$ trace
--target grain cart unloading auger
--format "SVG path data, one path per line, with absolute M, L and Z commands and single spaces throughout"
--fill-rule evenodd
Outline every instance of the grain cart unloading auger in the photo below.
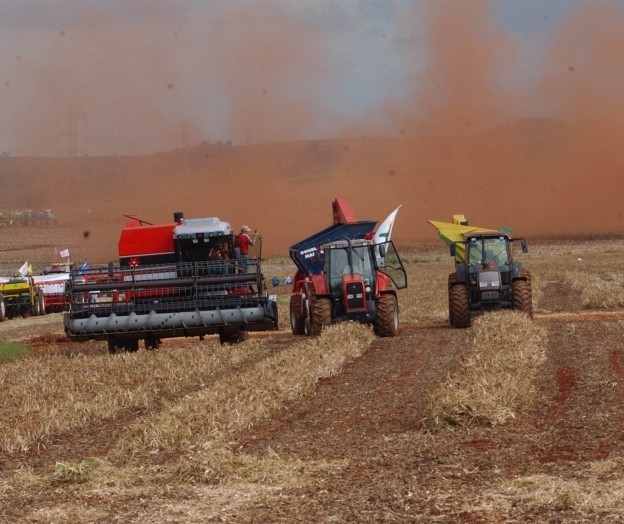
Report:
M 330 324 L 350 320 L 373 325 L 375 333 L 380 336 L 396 336 L 398 332 L 398 302 L 395 290 L 407 287 L 407 279 L 404 267 L 392 241 L 377 243 L 373 242 L 373 232 L 376 222 L 356 220 L 346 199 L 338 198 L 333 201 L 334 224 L 290 247 L 290 255 L 297 267 L 290 303 L 290 316 L 292 333 L 296 335 L 317 335 Z
M 261 267 L 261 256 L 250 253 L 248 264 L 242 264 L 234 247 L 234 237 L 229 223 L 221 221 L 217 218 L 184 219 L 181 213 L 174 213 L 174 223 L 153 226 L 132 216 L 121 233 L 119 244 L 119 265 L 110 264 L 104 267 L 72 270 L 68 284 L 70 306 L 64 317 L 65 332 L 71 340 L 106 340 L 110 352 L 137 350 L 141 339 L 147 349 L 156 349 L 163 338 L 198 336 L 218 334 L 222 343 L 243 341 L 249 331 L 277 330 L 277 298 L 267 294 Z M 226 254 L 210 261 L 211 248 L 218 248 Z
M 472 311 L 507 308 L 515 309 L 526 313 L 530 318 L 533 314 L 531 280 L 529 271 L 523 269 L 521 264 L 513 259 L 512 245 L 514 241 L 520 241 L 523 253 L 528 251 L 527 242 L 522 238 L 513 238 L 507 229 L 495 230 L 469 226 L 463 215 L 454 215 L 452 223 L 429 221 L 430 224 L 438 230 L 440 238 L 450 246 L 450 252 L 455 260 L 455 271 L 448 276 L 449 322 L 453 327 L 464 328 L 470 326 Z

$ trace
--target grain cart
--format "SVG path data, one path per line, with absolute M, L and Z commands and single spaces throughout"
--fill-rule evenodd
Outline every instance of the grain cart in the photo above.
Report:
M 509 229 L 494 230 L 469 226 L 466 221 L 462 223 L 455 216 L 452 223 L 429 221 L 438 231 L 440 238 L 450 246 L 450 254 L 455 258 L 455 271 L 448 276 L 449 322 L 454 327 L 465 328 L 470 326 L 472 312 L 494 309 L 509 308 L 521 311 L 532 317 L 533 313 L 530 272 L 522 268 L 521 263 L 514 260 L 512 246 L 515 241 L 521 241 L 522 251 L 526 253 L 528 249 L 526 240 L 522 238 L 512 238 Z
M 174 223 L 155 225 L 131 216 L 121 233 L 118 246 L 119 264 L 83 269 L 72 269 L 68 283 L 69 311 L 64 314 L 65 333 L 72 340 L 106 340 L 110 352 L 137 350 L 142 339 L 147 349 L 156 349 L 163 338 L 219 334 L 221 343 L 235 343 L 245 339 L 249 331 L 277 330 L 277 297 L 267 295 L 259 254 L 250 259 L 245 270 L 233 247 L 234 239 L 230 224 L 216 218 L 184 219 L 182 213 L 174 213 Z M 223 251 L 221 258 L 211 260 L 209 255 L 218 244 Z
M 347 201 L 343 199 L 336 199 L 333 203 L 334 224 L 290 247 L 290 255 L 298 270 L 295 276 L 290 303 L 291 331 L 296 335 L 319 335 L 323 328 L 333 323 L 350 320 L 373 325 L 375 333 L 380 336 L 396 336 L 398 332 L 398 303 L 395 289 L 401 289 L 407 286 L 406 273 L 392 241 L 376 243 L 372 239 L 376 222 L 366 221 L 356 221 Z
M 25 317 L 42 315 L 46 313 L 43 293 L 36 285 L 31 276 L 17 276 L 3 283 L 0 283 L 0 293 L 3 297 L 4 311 L 5 316 L 10 319 L 19 316 Z

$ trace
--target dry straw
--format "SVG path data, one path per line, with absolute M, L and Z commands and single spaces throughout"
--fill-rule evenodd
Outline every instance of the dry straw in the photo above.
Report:
M 218 482 L 224 478 L 241 477 L 247 480 L 259 480 L 284 468 L 279 458 L 270 454 L 262 461 L 230 451 L 230 447 L 237 434 L 254 426 L 284 407 L 287 402 L 311 394 L 319 378 L 333 376 L 347 363 L 363 353 L 374 338 L 369 327 L 353 323 L 345 323 L 328 328 L 320 338 L 304 339 L 282 352 L 274 354 L 239 372 L 226 375 L 210 387 L 202 389 L 150 417 L 144 418 L 129 428 L 126 437 L 119 439 L 115 458 L 141 461 L 142 457 L 173 453 L 182 454 L 172 474 L 179 479 L 208 482 Z M 262 345 L 257 341 L 250 341 L 246 344 Z
M 263 355 L 264 348 L 253 354 L 244 347 L 222 347 L 215 344 L 208 350 L 201 346 L 195 348 L 108 356 L 78 356 L 68 357 L 51 353 L 44 355 L 7 362 L 0 366 L 0 388 L 4 399 L 0 406 L 0 450 L 7 452 L 26 451 L 43 443 L 48 435 L 83 427 L 94 421 L 116 416 L 120 411 L 132 408 L 148 408 L 168 397 L 174 398 L 188 389 L 199 387 L 218 373 L 227 371 L 249 359 L 256 359 Z
M 588 462 L 582 473 L 563 476 L 555 476 L 544 474 L 538 474 L 514 478 L 503 482 L 494 489 L 486 491 L 483 503 L 498 513 L 510 511 L 519 506 L 536 511 L 572 511 L 585 515 L 588 521 L 597 522 L 621 522 L 621 509 L 624 504 L 624 482 L 621 478 L 622 462 L 619 458 L 604 461 Z
M 437 424 L 446 423 L 462 425 L 498 425 L 515 416 L 518 411 L 531 404 L 535 394 L 533 380 L 545 359 L 545 331 L 523 314 L 510 311 L 500 311 L 482 315 L 474 321 L 472 331 L 473 340 L 460 367 L 430 398 L 430 419 Z

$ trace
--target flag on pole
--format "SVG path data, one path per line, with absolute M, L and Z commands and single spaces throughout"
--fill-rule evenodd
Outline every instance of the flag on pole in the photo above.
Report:
M 64 249 L 59 252 L 60 257 L 63 258 L 69 258 L 70 256 L 70 254 L 69 249 Z
M 85 260 L 79 267 L 77 271 L 77 274 L 84 274 L 89 265 L 87 260 Z
M 388 216 L 382 223 L 377 230 L 374 236 L 374 243 L 377 244 L 383 243 L 391 240 L 391 235 L 395 219 L 397 214 L 399 210 L 402 205 L 399 205 L 395 210 L 388 215 Z
M 21 276 L 25 276 L 28 274 L 29 266 L 28 262 L 27 261 L 19 268 L 18 273 Z

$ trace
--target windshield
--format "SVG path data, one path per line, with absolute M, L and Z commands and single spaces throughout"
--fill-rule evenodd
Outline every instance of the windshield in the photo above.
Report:
M 343 248 L 332 248 L 329 252 L 329 257 L 326 256 L 326 272 L 333 276 L 341 277 L 344 274 L 350 274 L 351 272 L 362 275 L 363 279 L 372 279 L 373 273 L 370 256 L 368 250 L 368 246 L 360 246 L 352 249 L 352 268 L 349 264 L 349 250 L 347 247 Z
M 507 243 L 505 237 L 497 237 L 493 238 L 472 238 L 469 240 L 468 259 L 469 264 L 474 265 L 478 265 L 486 261 L 493 261 L 500 267 L 508 263 L 508 258 Z

